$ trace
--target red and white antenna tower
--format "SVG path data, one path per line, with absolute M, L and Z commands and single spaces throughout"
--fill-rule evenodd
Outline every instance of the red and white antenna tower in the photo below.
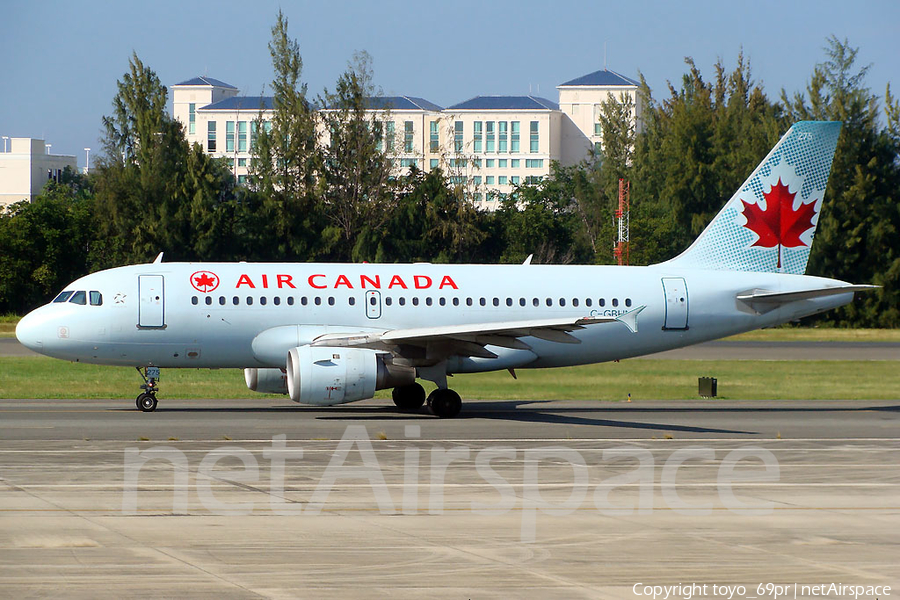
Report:
M 630 218 L 630 182 L 620 178 L 619 182 L 618 209 L 615 214 L 617 219 L 618 227 L 618 236 L 616 244 L 614 248 L 614 255 L 617 260 L 617 265 L 629 265 Z

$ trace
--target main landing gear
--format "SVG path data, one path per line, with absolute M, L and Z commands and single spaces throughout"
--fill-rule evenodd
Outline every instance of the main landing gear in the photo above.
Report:
M 143 412 L 151 412 L 156 410 L 158 402 L 156 396 L 160 374 L 160 367 L 146 367 L 143 372 L 140 367 L 136 367 L 139 373 L 144 380 L 144 384 L 140 386 L 143 392 L 136 397 L 135 403 L 137 408 Z
M 435 415 L 442 418 L 451 418 L 457 416 L 461 409 L 461 398 L 454 390 L 437 388 L 426 398 L 424 389 L 418 382 L 407 385 L 394 388 L 392 392 L 393 401 L 398 408 L 405 411 L 417 411 L 426 401 L 430 411 Z

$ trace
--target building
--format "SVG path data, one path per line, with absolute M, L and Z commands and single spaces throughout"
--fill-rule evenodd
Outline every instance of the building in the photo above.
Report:
M 45 184 L 52 180 L 59 181 L 64 170 L 69 167 L 74 173 L 77 169 L 76 156 L 48 154 L 49 146 L 42 139 L 24 138 L 11 138 L 8 150 L 5 138 L 3 150 L 0 154 L 0 208 L 24 200 L 31 201 L 40 194 Z
M 565 166 L 578 164 L 601 139 L 599 117 L 602 104 L 612 96 L 618 100 L 627 96 L 635 107 L 633 115 L 636 130 L 640 132 L 642 111 L 637 82 L 613 71 L 600 70 L 558 85 L 559 103 L 535 96 L 479 96 L 446 108 L 419 97 L 403 96 L 370 98 L 369 105 L 373 121 L 382 123 L 386 152 L 394 158 L 396 172 L 403 175 L 412 165 L 425 172 L 439 167 L 457 184 L 464 185 L 478 208 L 493 210 L 516 185 L 538 181 L 550 174 L 552 162 L 556 161 Z M 243 183 L 248 176 L 256 122 L 261 114 L 263 121 L 272 118 L 272 97 L 239 96 L 236 87 L 208 77 L 197 77 L 172 86 L 173 115 L 185 125 L 188 142 L 200 144 L 209 154 L 230 159 L 236 180 Z M 323 128 L 320 135 L 327 144 L 327 133 Z

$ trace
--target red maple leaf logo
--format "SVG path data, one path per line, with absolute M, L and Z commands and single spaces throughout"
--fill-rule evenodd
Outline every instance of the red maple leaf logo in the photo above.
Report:
M 193 287 L 199 291 L 206 293 L 210 292 L 217 288 L 220 279 L 213 273 L 208 271 L 198 271 L 191 275 L 190 281 Z
M 758 238 L 751 246 L 770 248 L 778 247 L 777 268 L 781 268 L 781 247 L 794 247 L 809 246 L 799 237 L 814 226 L 812 219 L 816 216 L 815 201 L 805 204 L 801 203 L 799 209 L 795 211 L 793 205 L 796 192 L 792 193 L 786 185 L 779 179 L 764 196 L 767 205 L 764 211 L 757 203 L 749 203 L 741 199 L 743 206 L 743 214 L 748 222 L 744 226 L 757 234 Z

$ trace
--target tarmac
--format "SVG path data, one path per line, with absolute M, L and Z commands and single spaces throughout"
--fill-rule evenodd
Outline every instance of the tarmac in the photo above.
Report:
M 421 413 L 402 413 L 376 400 L 325 409 L 299 406 L 284 400 L 179 401 L 162 398 L 158 412 L 142 414 L 121 400 L 0 400 L 0 588 L 4 597 L 355 598 L 647 598 L 698 598 L 854 597 L 813 591 L 813 585 L 863 586 L 860 598 L 888 598 L 898 593 L 900 554 L 900 401 L 718 401 L 608 403 L 560 401 L 491 402 L 466 399 L 460 419 L 443 420 Z

